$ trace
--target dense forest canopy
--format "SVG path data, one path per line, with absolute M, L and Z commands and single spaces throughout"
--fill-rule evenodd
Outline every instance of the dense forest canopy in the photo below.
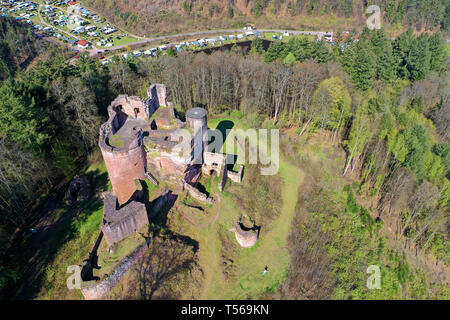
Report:
M 239 112 L 250 126 L 281 129 L 294 128 L 298 137 L 321 131 L 333 142 L 342 146 L 347 154 L 341 175 L 356 174 L 359 194 L 377 200 L 378 219 L 389 219 L 397 223 L 396 235 L 406 238 L 405 246 L 413 246 L 448 265 L 450 193 L 450 113 L 448 59 L 444 35 L 440 33 L 415 35 L 410 29 L 392 40 L 383 29 L 374 31 L 364 30 L 356 43 L 351 35 L 332 47 L 302 36 L 295 37 L 284 43 L 274 41 L 265 52 L 259 39 L 254 41 L 247 56 L 236 47 L 227 53 L 164 55 L 155 59 L 114 58 L 111 64 L 103 65 L 97 60 L 82 55 L 75 65 L 66 63 L 68 56 L 64 50 L 48 49 L 27 71 L 22 68 L 23 62 L 39 53 L 41 44 L 23 27 L 10 20 L 2 20 L 0 33 L 2 82 L 0 88 L 0 244 L 0 286 L 9 287 L 17 280 L 18 268 L 9 257 L 9 240 L 16 230 L 25 230 L 32 221 L 33 206 L 64 178 L 73 177 L 80 162 L 96 149 L 99 125 L 106 119 L 106 108 L 116 95 L 124 94 L 144 96 L 150 83 L 170 83 L 170 99 L 180 111 L 203 105 L 211 115 L 227 112 Z M 409 15 L 420 13 L 427 20 L 429 11 L 412 11 L 411 1 L 392 1 L 399 6 L 407 2 L 407 11 L 397 19 L 406 19 Z M 350 216 L 365 211 L 352 201 L 353 194 L 348 190 L 347 212 Z M 318 214 L 307 224 L 321 232 L 331 232 L 316 226 L 330 218 Z M 295 273 L 291 273 L 290 286 L 295 287 Z M 292 259 L 300 259 L 304 252 L 298 251 Z M 316 212 L 325 203 L 313 203 Z M 338 1 L 338 7 L 352 1 Z M 417 9 L 423 1 L 414 1 Z M 432 26 L 442 22 L 439 16 Z M 299 297 L 293 290 L 289 295 Z M 314 201 L 328 201 L 326 197 Z M 444 6 L 438 0 L 436 6 Z
M 31 28 L 26 28 L 20 24 L 14 23 L 10 20 L 1 18 L 0 21 L 0 81 L 10 76 L 14 75 L 15 71 L 26 66 L 30 63 L 35 56 L 43 52 L 44 47 L 40 41 L 39 42 L 32 33 Z

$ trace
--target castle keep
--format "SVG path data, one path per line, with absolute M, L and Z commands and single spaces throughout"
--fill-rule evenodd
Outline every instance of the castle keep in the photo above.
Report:
M 113 192 L 105 195 L 104 215 L 101 228 L 109 245 L 122 240 L 148 223 L 148 216 L 144 205 L 139 201 L 143 193 L 141 182 L 147 179 L 158 185 L 158 181 L 168 181 L 181 186 L 189 192 L 193 198 L 212 204 L 214 199 L 208 198 L 195 187 L 202 173 L 208 175 L 216 172 L 219 177 L 219 189 L 222 190 L 227 176 L 235 182 L 241 182 L 242 168 L 237 172 L 227 172 L 226 155 L 208 152 L 207 111 L 202 108 L 194 108 L 187 110 L 185 123 L 176 117 L 173 104 L 167 101 L 167 87 L 162 84 L 152 84 L 147 92 L 149 98 L 143 99 L 133 96 L 119 95 L 108 108 L 109 119 L 100 128 L 99 144 L 112 186 Z M 180 143 L 185 144 L 187 152 L 179 151 Z M 190 133 L 188 138 L 183 134 L 184 128 Z

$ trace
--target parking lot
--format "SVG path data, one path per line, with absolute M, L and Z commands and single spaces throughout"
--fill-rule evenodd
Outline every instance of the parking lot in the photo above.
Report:
M 131 43 L 140 40 L 132 37 L 109 23 L 103 18 L 88 9 L 73 1 L 63 0 L 39 0 L 33 1 L 4 0 L 0 2 L 0 12 L 3 17 L 10 16 L 31 26 L 37 35 L 53 37 L 71 46 L 82 48 L 108 48 Z M 85 45 L 79 45 L 80 39 L 83 44 L 88 43 Z

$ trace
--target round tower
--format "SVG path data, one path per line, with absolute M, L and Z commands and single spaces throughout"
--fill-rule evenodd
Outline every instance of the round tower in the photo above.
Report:
M 133 128 L 128 131 L 116 131 L 114 124 L 117 120 L 117 116 L 109 118 L 108 122 L 104 123 L 101 127 L 100 131 L 99 144 L 112 186 L 114 193 L 121 204 L 127 202 L 137 189 L 135 179 L 146 180 L 146 155 L 142 140 L 142 132 Z
M 196 164 L 201 164 L 203 161 L 203 151 L 207 151 L 208 142 L 207 123 L 207 112 L 205 109 L 198 107 L 187 110 L 186 115 L 186 123 L 188 128 L 193 129 L 194 135 L 194 160 Z

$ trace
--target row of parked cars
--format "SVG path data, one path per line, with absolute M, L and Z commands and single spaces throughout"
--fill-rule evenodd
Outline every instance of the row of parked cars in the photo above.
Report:
M 156 47 L 144 50 L 136 50 L 131 53 L 127 53 L 123 54 L 123 58 L 127 59 L 131 55 L 137 57 L 151 57 L 156 55 L 158 51 L 162 52 L 172 48 L 179 53 L 181 53 L 185 47 L 194 46 L 202 47 L 205 46 L 228 40 L 232 40 L 248 38 L 250 36 L 260 36 L 260 32 L 256 31 L 248 31 L 244 34 L 232 35 L 223 35 L 213 38 L 199 39 L 189 42 L 187 41 L 174 44 L 167 43 L 163 45 Z M 102 62 L 102 64 L 106 64 L 110 62 L 112 58 L 107 59 L 100 55 L 100 59 Z

